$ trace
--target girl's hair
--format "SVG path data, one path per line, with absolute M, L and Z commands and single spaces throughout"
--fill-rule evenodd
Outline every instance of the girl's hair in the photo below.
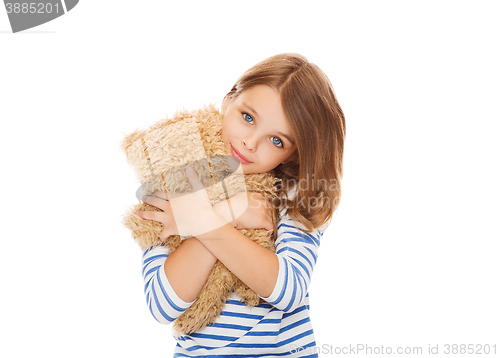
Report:
M 279 197 L 274 203 L 276 209 L 286 209 L 286 213 L 293 219 L 302 223 L 309 232 L 328 223 L 339 204 L 341 193 L 340 183 L 343 171 L 343 152 L 345 136 L 345 120 L 343 112 L 336 98 L 332 85 L 324 72 L 301 55 L 285 53 L 273 56 L 259 63 L 248 70 L 241 76 L 226 97 L 227 100 L 233 100 L 244 91 L 255 85 L 267 84 L 279 92 L 283 109 L 292 131 L 297 147 L 295 159 L 274 169 L 274 174 L 280 179 L 278 189 Z M 288 197 L 288 190 L 295 191 L 293 199 Z

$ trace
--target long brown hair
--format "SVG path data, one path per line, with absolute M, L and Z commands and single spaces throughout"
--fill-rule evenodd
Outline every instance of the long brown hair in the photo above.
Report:
M 244 91 L 253 86 L 263 84 L 271 86 L 279 93 L 283 109 L 292 131 L 297 147 L 295 159 L 274 169 L 275 176 L 280 179 L 278 191 L 280 197 L 273 203 L 277 209 L 286 209 L 286 213 L 293 219 L 301 222 L 309 232 L 328 223 L 339 204 L 341 193 L 341 181 L 343 170 L 343 152 L 345 136 L 345 118 L 329 80 L 322 70 L 301 55 L 285 53 L 273 56 L 259 63 L 248 70 L 241 76 L 225 98 L 232 101 Z M 293 198 L 288 197 L 289 190 L 296 191 Z

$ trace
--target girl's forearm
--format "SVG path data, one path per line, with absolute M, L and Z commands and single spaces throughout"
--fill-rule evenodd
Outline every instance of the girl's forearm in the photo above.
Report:
M 196 237 L 211 254 L 220 261 L 233 273 L 252 289 L 256 293 L 263 297 L 269 297 L 274 289 L 278 275 L 279 264 L 277 256 L 272 252 L 260 246 L 235 229 L 230 224 L 226 224 L 220 217 L 214 216 L 214 223 L 219 222 L 218 228 L 206 233 L 199 235 Z
M 178 296 L 185 302 L 191 302 L 196 299 L 199 293 L 203 287 L 217 259 L 195 238 L 192 237 L 185 240 L 166 260 L 164 266 L 164 270 L 170 284 Z

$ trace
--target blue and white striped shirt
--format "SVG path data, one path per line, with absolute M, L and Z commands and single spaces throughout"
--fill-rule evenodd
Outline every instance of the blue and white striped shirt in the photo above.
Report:
M 203 328 L 189 335 L 178 337 L 174 357 L 278 357 L 282 356 L 299 357 L 318 357 L 314 350 L 316 345 L 309 315 L 308 289 L 312 273 L 317 260 L 318 250 L 324 227 L 309 234 L 301 229 L 301 224 L 291 220 L 288 216 L 283 216 L 278 225 L 278 235 L 276 241 L 276 254 L 279 260 L 279 273 L 275 287 L 271 295 L 266 298 L 262 297 L 267 303 L 251 308 L 241 303 L 235 292 L 226 303 L 224 310 L 214 324 Z M 163 324 L 169 324 L 182 314 L 194 302 L 185 302 L 178 297 L 169 283 L 164 271 L 163 265 L 168 256 L 168 250 L 162 246 L 143 252 L 143 273 L 147 303 L 151 313 L 157 321 Z

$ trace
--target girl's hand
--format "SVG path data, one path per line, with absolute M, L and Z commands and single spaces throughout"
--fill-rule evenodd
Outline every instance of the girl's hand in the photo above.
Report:
M 152 220 L 160 222 L 165 226 L 160 234 L 160 238 L 163 242 L 171 235 L 178 234 L 178 229 L 176 225 L 173 213 L 165 192 L 156 191 L 151 195 L 144 196 L 142 199 L 143 202 L 149 205 L 154 206 L 164 211 L 161 212 L 157 211 L 137 211 L 135 214 L 141 218 L 148 220 Z
M 251 192 L 243 192 L 232 197 L 228 200 L 226 200 L 214 205 L 214 209 L 217 214 L 237 229 L 262 229 L 273 230 L 272 210 L 272 206 L 268 198 L 259 193 Z M 231 209 L 235 218 L 234 221 L 231 213 Z
M 215 212 L 211 205 L 206 191 L 195 170 L 190 171 L 188 166 L 186 170 L 187 177 L 194 191 L 188 194 L 177 194 L 160 192 L 156 192 L 143 198 L 143 202 L 163 210 L 163 212 L 149 211 L 139 211 L 135 214 L 144 219 L 153 220 L 163 223 L 166 226 L 160 235 L 160 240 L 165 241 L 170 235 L 193 236 L 211 231 L 225 224 Z

